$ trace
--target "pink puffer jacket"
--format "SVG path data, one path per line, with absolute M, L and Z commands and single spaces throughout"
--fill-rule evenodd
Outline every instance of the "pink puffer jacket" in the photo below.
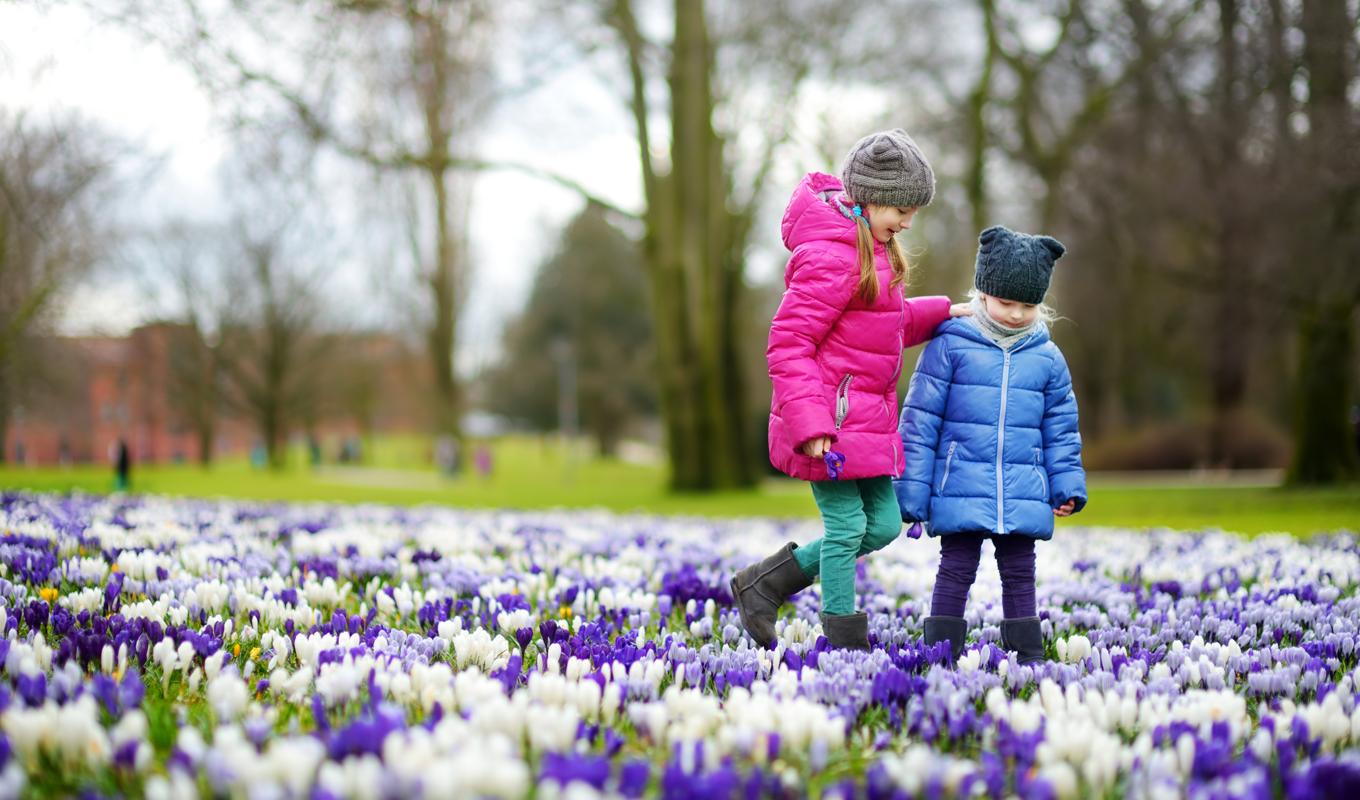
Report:
M 856 294 L 859 277 L 853 221 L 819 195 L 842 190 L 837 177 L 810 172 L 795 190 L 782 219 L 783 242 L 792 252 L 785 274 L 786 291 L 771 326 L 766 354 L 773 391 L 768 433 L 769 455 L 774 466 L 790 476 L 815 482 L 829 479 L 824 459 L 804 456 L 797 447 L 818 436 L 832 437 L 832 450 L 845 456 L 841 480 L 903 474 L 903 449 L 897 430 L 898 415 L 896 385 L 902 369 L 902 349 L 925 342 L 949 315 L 950 298 L 940 296 L 905 299 L 901 286 L 887 290 L 893 275 L 885 246 L 875 243 L 875 260 L 881 288 L 877 301 L 866 305 Z

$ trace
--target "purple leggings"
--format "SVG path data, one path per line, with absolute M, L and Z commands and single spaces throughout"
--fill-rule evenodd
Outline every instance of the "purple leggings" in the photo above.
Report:
M 941 559 L 933 592 L 931 614 L 937 616 L 963 616 L 968 593 L 976 577 L 983 540 L 990 538 L 993 543 L 1002 585 L 1003 612 L 1006 620 L 1036 616 L 1034 538 L 1020 534 L 1000 535 L 981 533 L 955 533 L 941 536 Z

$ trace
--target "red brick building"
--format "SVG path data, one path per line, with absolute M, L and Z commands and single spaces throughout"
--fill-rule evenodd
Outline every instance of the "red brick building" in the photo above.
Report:
M 176 401 L 171 362 L 173 341 L 192 334 L 184 325 L 154 324 L 135 329 L 126 337 L 63 337 L 48 342 L 60 379 L 57 386 L 14 412 L 3 447 L 7 462 L 40 465 L 109 461 L 115 443 L 121 438 L 128 444 L 134 463 L 161 463 L 198 460 L 200 444 L 183 406 Z M 312 431 L 324 443 L 363 433 L 410 432 L 428 430 L 429 371 L 425 354 L 389 334 L 353 334 L 335 348 L 337 365 L 322 374 L 337 378 L 323 393 L 326 407 L 314 409 Z M 213 456 L 218 457 L 246 454 L 259 438 L 249 420 L 220 407 L 214 417 Z

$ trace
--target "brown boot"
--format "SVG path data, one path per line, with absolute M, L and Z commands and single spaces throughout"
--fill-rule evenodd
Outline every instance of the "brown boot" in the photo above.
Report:
M 847 615 L 821 615 L 824 633 L 831 646 L 838 649 L 865 650 L 870 649 L 867 633 L 867 612 L 859 612 Z
M 944 616 L 929 616 L 924 621 L 924 640 L 926 645 L 934 645 L 947 640 L 951 647 L 951 666 L 957 662 L 963 651 L 968 628 L 966 620 L 962 617 Z
M 1009 651 L 1016 651 L 1019 664 L 1032 664 L 1045 661 L 1045 654 L 1039 617 L 1035 616 L 1024 618 L 1003 620 L 1001 624 L 1001 636 L 1003 647 Z
M 796 545 L 788 543 L 773 555 L 740 571 L 731 579 L 730 590 L 744 627 L 753 640 L 765 647 L 772 647 L 776 639 L 775 626 L 778 610 L 788 597 L 810 586 L 812 581 L 800 567 L 793 555 Z

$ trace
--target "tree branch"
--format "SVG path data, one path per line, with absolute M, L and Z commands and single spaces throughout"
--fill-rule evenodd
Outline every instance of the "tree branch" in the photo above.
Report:
M 633 13 L 631 0 L 616 0 L 613 13 L 607 15 L 607 21 L 619 34 L 625 45 L 632 88 L 630 106 L 637 131 L 640 162 L 648 208 L 653 208 L 657 190 L 657 177 L 652 157 L 648 121 L 648 109 L 645 87 L 645 76 L 642 66 L 642 54 L 645 44 Z

